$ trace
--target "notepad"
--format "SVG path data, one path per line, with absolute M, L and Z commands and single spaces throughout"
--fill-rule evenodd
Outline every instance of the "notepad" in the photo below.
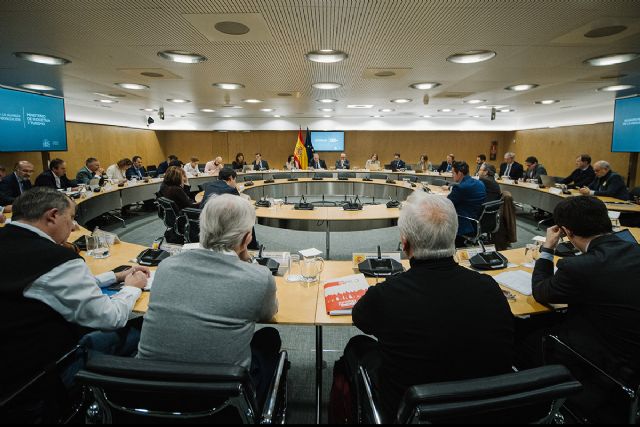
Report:
M 532 295 L 532 274 L 528 272 L 519 270 L 502 273 L 493 277 L 500 284 L 508 288 L 528 296 Z
M 147 284 L 144 289 L 145 291 L 149 291 L 151 289 L 155 276 L 156 271 L 155 270 L 150 272 L 150 275 L 148 279 Z

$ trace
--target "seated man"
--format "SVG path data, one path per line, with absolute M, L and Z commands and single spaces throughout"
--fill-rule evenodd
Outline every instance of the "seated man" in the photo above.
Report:
M 340 159 L 336 161 L 336 169 L 342 170 L 343 169 L 349 170 L 350 168 L 350 162 L 347 158 L 347 156 L 345 152 L 340 155 Z
M 483 163 L 480 168 L 479 173 L 479 179 L 485 186 L 486 192 L 487 194 L 485 202 L 490 202 L 500 200 L 502 197 L 502 192 L 500 187 L 495 180 L 496 169 L 492 164 Z
M 440 166 L 438 167 L 437 172 L 443 173 L 450 172 L 452 171 L 453 163 L 455 160 L 455 156 L 452 154 L 448 154 L 446 160 L 442 162 Z
M 465 242 L 464 236 L 471 236 L 476 234 L 476 224 L 466 218 L 479 219 L 483 209 L 482 204 L 485 203 L 487 195 L 485 185 L 479 181 L 469 176 L 469 165 L 465 162 L 454 162 L 452 172 L 454 181 L 458 184 L 451 187 L 451 192 L 448 197 L 453 203 L 459 217 L 459 226 L 456 241 L 457 246 L 464 246 Z
M 485 163 L 486 165 L 486 155 L 484 154 L 479 154 L 476 159 L 476 168 L 474 176 L 479 176 L 479 173 L 481 168 Z
M 126 171 L 126 178 L 129 180 L 134 179 L 142 180 L 146 177 L 148 177 L 148 174 L 143 164 L 142 158 L 139 156 L 133 156 L 132 161 L 133 165 Z
M 372 380 L 376 397 L 381 401 L 384 422 L 393 422 L 403 395 L 409 386 L 444 381 L 461 380 L 508 373 L 512 367 L 514 322 L 509 306 L 498 284 L 491 278 L 460 266 L 453 258 L 456 252 L 454 243 L 459 222 L 453 204 L 444 197 L 417 192 L 409 197 L 401 212 L 398 225 L 405 254 L 410 258 L 411 268 L 406 272 L 370 288 L 353 309 L 353 322 L 362 332 L 376 337 L 377 341 L 365 336 L 354 337 L 345 348 L 345 357 L 351 378 L 355 378 L 358 363 L 366 368 Z
M 535 180 L 538 184 L 542 183 L 541 175 L 549 175 L 544 167 L 545 166 L 540 165 L 537 158 L 533 156 L 529 156 L 525 161 L 526 171 L 523 179 L 530 180 Z
M 591 165 L 592 159 L 590 155 L 584 154 L 576 158 L 576 165 L 577 169 L 568 177 L 562 180 L 561 183 L 567 185 L 571 188 L 580 188 L 589 186 L 597 178 Z
M 5 166 L 1 165 L 0 166 L 0 181 L 7 176 L 7 171 Z
M 97 177 L 101 178 L 105 175 L 105 171 L 101 167 L 100 162 L 95 158 L 88 158 L 85 163 L 85 167 L 84 167 L 77 173 L 76 180 L 77 184 L 90 184 L 91 180 Z
M 14 172 L 4 178 L 0 183 L 0 206 L 11 205 L 15 199 L 32 187 L 30 178 L 34 170 L 34 165 L 27 161 L 21 161 L 16 164 Z
M 165 174 L 167 170 L 170 166 L 172 162 L 178 161 L 178 157 L 174 155 L 169 155 L 166 161 L 164 161 L 160 163 L 157 169 L 157 175 L 161 175 Z
M 0 229 L 0 257 L 4 266 L 0 282 L 0 333 L 3 338 L 3 350 L 0 354 L 0 396 L 13 389 L 75 346 L 82 335 L 92 329 L 103 331 L 115 331 L 125 327 L 135 303 L 147 283 L 148 269 L 139 266 L 117 274 L 110 272 L 94 277 L 83 259 L 73 251 L 62 246 L 67 240 L 74 225 L 75 205 L 64 193 L 45 187 L 37 187 L 24 193 L 14 202 L 12 222 Z M 112 352 L 123 355 L 134 351 L 137 337 L 131 341 L 124 340 L 124 344 L 111 340 L 127 334 L 90 334 L 86 338 L 99 349 L 107 350 L 109 346 L 116 345 Z M 122 290 L 110 298 L 102 293 L 100 287 L 109 286 L 117 282 L 125 282 Z
M 512 180 L 516 180 L 521 179 L 524 175 L 524 169 L 522 165 L 515 161 L 516 154 L 512 152 L 509 152 L 504 155 L 505 162 L 501 164 L 500 169 L 499 177 L 507 178 Z
M 269 165 L 267 161 L 262 159 L 261 153 L 256 153 L 255 157 L 255 161 L 252 163 L 253 169 L 257 171 L 264 170 L 269 170 Z
M 584 195 L 590 195 L 606 197 L 610 197 L 626 201 L 630 200 L 630 194 L 622 177 L 618 174 L 612 171 L 610 164 L 605 161 L 597 161 L 594 166 L 594 171 L 597 178 L 587 187 L 580 188 L 580 193 Z
M 394 159 L 391 163 L 391 168 L 393 171 L 402 169 L 406 169 L 406 165 L 404 161 L 400 159 L 402 158 L 401 157 L 400 153 L 395 153 L 394 155 Z
M 320 159 L 320 158 L 318 153 L 314 153 L 312 158 L 309 163 L 309 167 L 313 169 L 319 170 L 322 169 L 327 169 L 327 167 L 325 161 Z
M 143 325 L 138 357 L 144 359 L 196 363 L 220 363 L 237 364 L 249 370 L 258 392 L 258 401 L 262 403 L 276 364 L 281 343 L 278 332 L 272 328 L 264 328 L 255 333 L 255 323 L 270 321 L 278 310 L 275 279 L 267 268 L 251 262 L 247 247 L 252 238 L 251 231 L 256 219 L 255 210 L 247 200 L 227 194 L 215 196 L 215 203 L 206 203 L 200 218 L 200 242 L 203 248 L 184 252 L 162 262 L 155 276 L 153 288 L 153 297 Z
M 218 176 L 220 172 L 224 167 L 223 158 L 219 156 L 212 161 L 210 161 L 206 163 L 204 173 L 208 174 L 212 176 Z
M 66 175 L 66 162 L 61 159 L 54 159 L 49 164 L 49 169 L 38 176 L 35 182 L 35 186 L 43 186 L 55 189 L 63 189 L 72 188 L 77 186 L 76 182 L 68 179 Z

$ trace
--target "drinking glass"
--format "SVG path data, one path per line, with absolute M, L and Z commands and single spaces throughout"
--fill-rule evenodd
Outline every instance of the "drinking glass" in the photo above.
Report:
M 301 274 L 300 255 L 296 254 L 291 254 L 289 258 L 289 266 L 287 276 L 287 282 L 300 282 L 304 279 Z
M 109 244 L 105 236 L 85 236 L 86 243 L 87 247 L 87 255 L 92 257 L 96 259 L 103 259 L 109 257 L 110 253 L 110 249 Z

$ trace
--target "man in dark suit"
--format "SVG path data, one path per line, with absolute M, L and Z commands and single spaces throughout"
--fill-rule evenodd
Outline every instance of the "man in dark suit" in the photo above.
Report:
M 576 158 L 576 165 L 577 169 L 569 176 L 561 181 L 561 183 L 567 185 L 571 188 L 580 188 L 588 186 L 596 179 L 596 176 L 593 168 L 591 165 L 592 159 L 590 155 L 584 154 Z
M 77 185 L 76 181 L 69 180 L 66 175 L 66 162 L 61 159 L 54 159 L 49 164 L 49 169 L 41 174 L 36 179 L 35 184 L 36 188 L 41 186 L 56 189 L 64 189 L 76 187 Z
M 0 206 L 12 205 L 14 200 L 26 191 L 32 188 L 30 178 L 34 171 L 34 165 L 27 161 L 21 161 L 15 165 L 14 173 L 7 176 L 0 182 Z
M 171 163 L 174 162 L 178 161 L 178 160 L 177 156 L 173 155 L 169 155 L 166 161 L 160 163 L 157 169 L 157 173 L 158 175 L 162 175 L 166 173 L 167 170 L 171 165 L 172 167 Z
M 394 159 L 391 163 L 391 167 L 392 171 L 394 171 L 402 169 L 406 169 L 406 165 L 404 161 L 400 159 L 402 158 L 401 157 L 400 153 L 395 153 L 394 155 Z
M 500 200 L 502 197 L 502 192 L 500 187 L 495 180 L 496 169 L 492 164 L 483 163 L 480 168 L 479 173 L 479 179 L 485 186 L 486 192 L 487 194 L 485 202 L 490 202 Z
M 336 166 L 335 166 L 337 170 L 349 170 L 350 168 L 350 162 L 347 158 L 347 157 L 346 153 L 341 153 L 340 159 L 336 161 Z
M 255 161 L 252 163 L 253 169 L 257 171 L 264 170 L 269 170 L 269 165 L 267 161 L 262 159 L 261 153 L 256 153 L 255 157 Z
M 453 162 L 453 178 L 457 185 L 453 185 L 451 192 L 448 197 L 453 203 L 457 211 L 459 224 L 456 242 L 456 246 L 464 246 L 465 240 L 463 236 L 469 236 L 476 234 L 476 227 L 475 223 L 466 218 L 479 219 L 483 209 L 482 204 L 485 203 L 487 195 L 486 189 L 483 183 L 469 176 L 469 165 L 465 162 Z
M 486 155 L 482 154 L 480 154 L 477 156 L 476 163 L 476 169 L 474 175 L 475 176 L 479 176 L 479 173 L 481 168 L 486 162 Z
M 384 422 L 392 423 L 403 395 L 410 386 L 435 382 L 470 379 L 511 372 L 513 352 L 514 321 L 507 301 L 494 279 L 462 267 L 454 260 L 457 217 L 453 204 L 445 198 L 417 191 L 408 198 L 400 213 L 399 226 L 403 249 L 411 264 L 411 269 L 369 289 L 353 309 L 353 322 L 362 332 L 376 337 L 377 341 L 365 336 L 355 336 L 347 345 L 344 356 L 350 379 L 354 381 L 358 364 L 367 370 L 380 403 Z
M 309 167 L 313 169 L 319 170 L 320 169 L 327 169 L 327 167 L 325 161 L 320 159 L 319 154 L 315 152 L 312 159 L 309 163 Z
M 506 177 L 510 179 L 515 180 L 523 178 L 524 174 L 524 169 L 522 165 L 515 161 L 516 153 L 509 152 L 504 155 L 505 162 L 501 164 L 500 169 L 500 177 Z
M 143 165 L 142 158 L 139 156 L 134 156 L 132 160 L 133 164 L 126 172 L 126 179 L 130 180 L 134 178 L 141 180 L 148 176 L 147 172 Z
M 630 200 L 630 194 L 622 177 L 618 174 L 612 171 L 609 163 L 605 161 L 597 161 L 594 166 L 594 170 L 596 178 L 592 184 L 587 187 L 580 188 L 580 193 L 584 195 L 592 195 L 597 196 L 610 197 L 626 201 Z
M 453 154 L 449 154 L 446 160 L 441 163 L 440 167 L 438 167 L 437 171 L 441 173 L 451 172 L 452 170 L 453 163 L 455 159 L 455 157 Z
M 548 175 L 548 174 L 544 166 L 540 165 L 537 158 L 533 156 L 529 156 L 525 161 L 526 171 L 523 179 L 530 180 L 535 180 L 538 184 L 542 183 L 541 175 Z

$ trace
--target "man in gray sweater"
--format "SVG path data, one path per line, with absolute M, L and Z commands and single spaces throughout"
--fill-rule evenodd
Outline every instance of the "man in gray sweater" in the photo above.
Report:
M 252 237 L 252 229 L 255 222 L 255 209 L 243 198 L 227 194 L 214 197 L 205 205 L 200 218 L 200 249 L 184 252 L 163 261 L 155 275 L 148 313 L 145 317 L 140 341 L 138 358 L 179 362 L 236 364 L 249 369 L 257 391 L 258 402 L 262 402 L 276 363 L 281 344 L 278 332 L 272 328 L 263 328 L 254 334 L 256 322 L 270 321 L 278 310 L 275 279 L 266 267 L 251 263 L 247 247 Z

